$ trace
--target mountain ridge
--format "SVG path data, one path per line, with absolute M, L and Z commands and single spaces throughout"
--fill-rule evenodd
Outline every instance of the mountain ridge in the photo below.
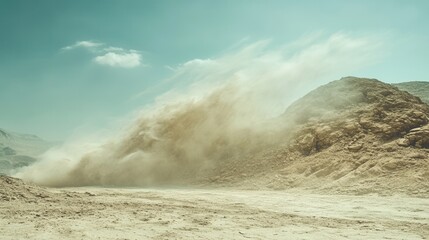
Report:
M 37 161 L 37 157 L 52 146 L 52 143 L 46 141 L 35 135 L 30 134 L 18 133 L 13 131 L 9 131 L 2 128 L 0 128 L 0 173 L 4 174 L 8 174 L 11 170 L 25 166 L 27 166 Z
M 428 104 L 429 104 L 429 82 L 425 81 L 408 81 L 410 82 L 405 82 L 392 84 L 393 86 L 398 87 L 401 91 L 406 91 L 418 97 L 423 101 Z

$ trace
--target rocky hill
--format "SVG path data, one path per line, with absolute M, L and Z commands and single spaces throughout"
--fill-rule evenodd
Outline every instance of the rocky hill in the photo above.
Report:
M 412 82 L 407 82 L 395 84 L 392 84 L 397 87 L 401 90 L 406 91 L 420 98 L 424 102 L 429 104 L 429 82 L 421 81 L 410 81 Z
M 387 194 L 402 193 L 429 196 L 429 106 L 416 97 L 391 85 L 372 79 L 348 77 L 320 87 L 292 104 L 281 117 L 289 126 L 289 135 L 283 143 L 278 146 L 249 157 L 246 161 L 240 160 L 233 161 L 212 178 L 211 182 L 228 185 L 239 185 L 252 188 L 262 188 L 266 187 L 278 189 L 295 188 L 308 188 L 313 190 L 356 194 L 375 193 Z
M 11 169 L 20 168 L 18 167 L 26 166 L 36 161 L 36 157 L 48 149 L 52 144 L 34 135 L 17 133 L 0 129 L 0 174 L 4 174 L 8 173 Z
M 164 115 L 140 119 L 132 131 L 116 141 L 107 144 L 78 158 L 70 169 L 62 169 L 68 161 L 58 160 L 57 165 L 48 169 L 43 165 L 27 168 L 15 176 L 47 186 L 80 186 L 97 185 L 120 186 L 179 186 L 201 185 L 206 186 L 263 189 L 287 189 L 296 188 L 322 192 L 356 194 L 408 194 L 416 196 L 429 196 L 429 106 L 419 98 L 392 85 L 373 79 L 346 77 L 317 88 L 288 107 L 282 116 L 242 128 L 243 119 L 238 120 L 231 117 L 237 109 L 231 106 L 231 101 L 225 101 L 225 94 L 214 94 L 203 101 L 190 104 Z M 3 152 L 13 153 L 14 147 Z M 50 169 L 59 169 L 53 175 Z

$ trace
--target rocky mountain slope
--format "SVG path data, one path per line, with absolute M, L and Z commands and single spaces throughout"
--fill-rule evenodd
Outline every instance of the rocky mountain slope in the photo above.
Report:
M 412 82 L 407 82 L 395 84 L 392 84 L 397 87 L 402 91 L 406 91 L 420 98 L 424 102 L 429 104 L 429 82 L 421 81 L 410 81 Z
M 262 188 L 266 187 L 278 189 L 295 188 L 308 188 L 313 190 L 356 194 L 373 193 L 389 194 L 400 193 L 429 196 L 429 106 L 416 97 L 393 86 L 374 79 L 347 77 L 320 87 L 305 96 L 290 106 L 281 118 L 289 124 L 289 136 L 278 146 L 250 157 L 245 160 L 237 159 L 221 170 L 210 181 L 217 184 L 232 185 L 254 188 Z
M 26 166 L 36 161 L 36 157 L 48 149 L 52 144 L 34 135 L 17 133 L 0 129 L 0 173 L 6 174 L 12 169 L 18 168 L 24 166 Z

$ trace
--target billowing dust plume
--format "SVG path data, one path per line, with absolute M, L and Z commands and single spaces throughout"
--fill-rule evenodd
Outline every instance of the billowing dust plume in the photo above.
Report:
M 129 130 L 117 137 L 101 141 L 96 146 L 88 147 L 83 143 L 74 143 L 71 151 L 67 146 L 46 153 L 41 161 L 18 172 L 15 176 L 43 185 L 54 186 L 110 185 L 123 186 L 137 186 L 178 185 L 187 183 L 210 174 L 213 170 L 221 168 L 225 162 L 236 158 L 246 162 L 246 157 L 263 149 L 284 142 L 288 136 L 288 123 L 275 117 L 282 113 L 290 102 L 306 91 L 330 79 L 336 78 L 373 61 L 380 42 L 373 37 L 361 37 L 357 38 L 342 34 L 335 34 L 326 39 L 307 38 L 268 51 L 268 41 L 259 42 L 235 49 L 217 58 L 204 60 L 196 59 L 175 67 L 173 75 L 163 83 L 175 88 L 159 97 L 152 106 L 145 108 Z

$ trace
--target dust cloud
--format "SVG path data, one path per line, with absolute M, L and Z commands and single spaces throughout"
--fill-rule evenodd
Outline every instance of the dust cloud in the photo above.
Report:
M 351 71 L 376 61 L 381 43 L 380 39 L 373 36 L 359 37 L 338 33 L 326 38 L 316 37 L 308 37 L 289 44 L 272 48 L 267 40 L 234 48 L 214 59 L 195 59 L 175 67 L 169 67 L 174 74 L 162 84 L 171 84 L 174 88 L 157 98 L 154 104 L 144 109 L 127 131 L 118 136 L 89 145 L 82 142 L 75 142 L 46 153 L 39 162 L 18 171 L 15 176 L 41 185 L 54 186 L 86 186 L 90 185 L 135 186 L 183 185 L 201 177 L 205 177 L 232 159 L 241 159 L 245 161 L 247 156 L 271 146 L 280 144 L 287 139 L 289 126 L 284 119 L 277 118 L 293 100 L 312 88 L 342 75 L 349 75 Z

